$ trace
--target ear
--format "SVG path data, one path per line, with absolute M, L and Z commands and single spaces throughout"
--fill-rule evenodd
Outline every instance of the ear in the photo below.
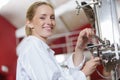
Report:
M 26 26 L 32 29 L 34 28 L 33 24 L 28 20 L 26 22 Z

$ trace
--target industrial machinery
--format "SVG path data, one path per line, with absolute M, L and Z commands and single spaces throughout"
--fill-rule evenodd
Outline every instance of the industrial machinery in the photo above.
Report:
M 89 3 L 84 1 L 80 3 L 77 1 L 76 0 L 78 12 L 77 15 L 80 13 L 80 9 L 83 9 L 87 17 L 93 28 L 95 28 L 96 32 L 96 34 L 93 38 L 97 39 L 98 41 L 97 43 L 93 43 L 88 46 L 87 49 L 91 51 L 94 56 L 97 56 L 101 58 L 102 65 L 103 65 L 106 71 L 111 73 L 111 79 L 114 80 L 120 80 L 120 24 L 120 18 L 118 10 L 120 7 L 120 0 L 93 0 L 90 2 Z M 104 78 L 106 78 L 105 76 Z

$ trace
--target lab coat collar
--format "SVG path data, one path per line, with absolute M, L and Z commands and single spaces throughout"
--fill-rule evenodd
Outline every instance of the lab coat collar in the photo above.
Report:
M 35 36 L 32 35 L 28 37 L 35 39 L 39 45 L 40 43 L 45 46 L 42 47 L 45 49 L 53 55 L 56 53 L 49 47 L 47 43 L 46 43 L 42 40 Z

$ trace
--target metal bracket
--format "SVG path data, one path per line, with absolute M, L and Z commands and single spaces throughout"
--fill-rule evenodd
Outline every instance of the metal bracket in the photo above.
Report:
M 77 5 L 76 9 L 78 10 L 77 13 L 78 16 L 80 12 L 80 9 L 89 5 L 99 5 L 100 6 L 102 2 L 100 1 L 102 0 L 96 0 L 98 1 L 91 2 L 85 5 L 80 5 L 78 1 L 77 0 L 75 1 Z

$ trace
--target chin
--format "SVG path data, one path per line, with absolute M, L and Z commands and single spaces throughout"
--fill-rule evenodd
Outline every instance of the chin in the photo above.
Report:
M 46 34 L 46 37 L 48 37 L 52 36 L 52 34 Z

